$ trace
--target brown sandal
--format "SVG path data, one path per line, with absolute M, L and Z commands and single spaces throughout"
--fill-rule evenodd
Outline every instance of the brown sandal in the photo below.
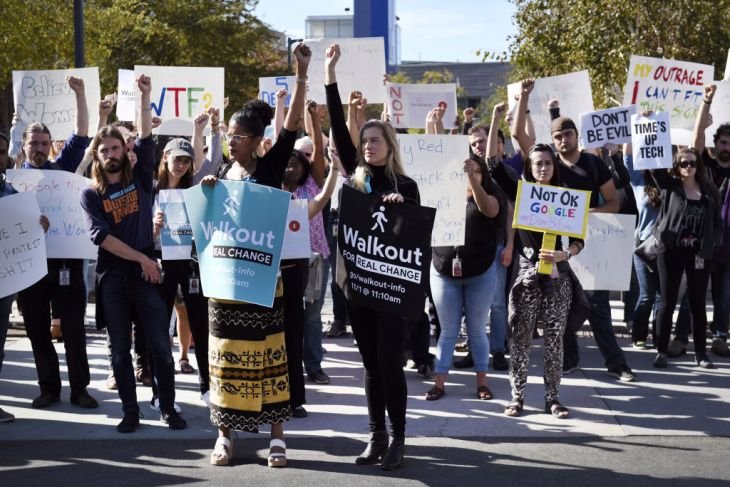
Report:
M 477 398 L 481 400 L 490 400 L 494 397 L 491 391 L 486 385 L 483 385 L 478 387 L 477 392 Z
M 428 401 L 433 401 L 437 400 L 441 398 L 445 395 L 445 391 L 444 389 L 437 386 L 434 386 L 426 393 L 425 398 Z

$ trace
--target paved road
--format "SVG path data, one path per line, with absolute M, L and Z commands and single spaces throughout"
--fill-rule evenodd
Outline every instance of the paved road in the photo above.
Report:
M 564 378 L 560 398 L 571 410 L 571 418 L 562 421 L 542 413 L 541 350 L 537 340 L 533 349 L 525 415 L 516 419 L 503 416 L 503 408 L 509 397 L 509 384 L 505 372 L 490 373 L 490 386 L 496 395 L 493 401 L 478 401 L 474 396 L 474 374 L 470 371 L 452 371 L 443 400 L 426 402 L 422 395 L 431 385 L 410 370 L 406 371 L 409 388 L 407 466 L 395 473 L 384 473 L 374 466 L 356 467 L 352 461 L 364 446 L 367 420 L 359 357 L 351 339 L 326 339 L 325 369 L 333 379 L 330 385 L 307 384 L 309 418 L 293 420 L 286 425 L 290 467 L 278 472 L 265 467 L 268 434 L 239 434 L 235 441 L 235 464 L 231 467 L 211 467 L 207 461 L 215 432 L 195 391 L 196 376 L 177 374 L 177 399 L 190 426 L 185 431 L 170 431 L 158 422 L 154 412 L 143 404 L 143 426 L 133 435 L 119 435 L 114 429 L 121 415 L 117 393 L 103 389 L 107 366 L 103 337 L 93 334 L 88 338 L 92 380 L 90 392 L 101 401 L 100 409 L 86 412 L 69 404 L 67 383 L 60 403 L 44 411 L 30 409 L 30 401 L 38 392 L 32 355 L 27 339 L 15 337 L 8 345 L 0 382 L 0 406 L 18 416 L 16 423 L 0 424 L 0 485 L 70 485 L 81 482 L 103 485 L 176 485 L 211 484 L 318 485 L 486 485 L 497 481 L 504 485 L 643 485 L 660 482 L 664 485 L 728 485 L 730 474 L 727 458 L 730 445 L 730 359 L 716 359 L 716 370 L 701 370 L 694 366 L 692 353 L 676 361 L 666 371 L 651 368 L 654 352 L 631 350 L 627 339 L 622 339 L 629 361 L 642 381 L 630 384 L 620 383 L 605 374 L 601 357 L 590 337 L 581 337 L 582 369 Z M 150 400 L 150 389 L 139 387 L 138 394 L 141 405 Z M 63 359 L 63 344 L 55 345 Z

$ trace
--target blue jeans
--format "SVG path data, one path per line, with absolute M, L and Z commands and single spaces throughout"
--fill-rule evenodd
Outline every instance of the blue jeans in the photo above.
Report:
M 99 301 L 102 306 L 112 350 L 112 365 L 124 414 L 140 412 L 136 395 L 134 371 L 131 358 L 132 310 L 134 308 L 145 330 L 149 352 L 158 392 L 161 412 L 172 412 L 175 398 L 174 365 L 168 331 L 169 324 L 166 306 L 161 286 L 145 282 L 137 275 L 125 274 L 124 269 L 119 268 L 106 272 L 101 283 Z
M 711 275 L 712 283 L 712 296 L 714 309 L 713 320 L 713 327 L 714 335 L 720 337 L 726 337 L 728 333 L 728 323 L 730 312 L 730 262 L 716 262 Z
M 326 286 L 329 275 L 329 258 L 322 261 L 321 297 L 313 303 L 305 302 L 304 313 L 303 346 L 303 360 L 305 369 L 307 373 L 314 372 L 320 370 L 323 356 L 322 341 L 322 329 L 321 312 L 325 297 Z
M 649 320 L 657 302 L 659 286 L 659 279 L 656 271 L 650 271 L 646 263 L 635 254 L 633 258 L 635 270 L 639 285 L 639 294 L 633 316 L 633 326 L 631 332 L 633 341 L 646 341 L 649 334 Z M 652 327 L 652 337 L 655 341 L 656 335 L 656 323 Z
M 504 246 L 498 244 L 494 264 L 491 266 L 495 268 L 495 286 L 494 295 L 490 312 L 490 328 L 489 341 L 492 354 L 505 351 L 505 346 L 507 327 L 507 314 L 506 291 L 507 268 L 501 264 L 501 256 Z
M 441 333 L 437 342 L 435 370 L 435 374 L 446 374 L 450 368 L 462 318 L 462 312 L 465 312 L 468 337 L 476 372 L 488 371 L 489 345 L 485 325 L 495 291 L 495 282 L 496 266 L 501 265 L 495 261 L 486 272 L 471 278 L 454 278 L 442 275 L 432 267 L 430 277 L 431 290 L 441 326 Z
M 623 351 L 619 346 L 616 340 L 612 323 L 609 296 L 609 291 L 604 290 L 586 291 L 592 308 L 589 321 L 595 341 L 605 361 L 606 368 L 610 370 L 619 367 L 627 366 Z M 580 360 L 577 339 L 574 331 L 567 329 L 564 335 L 564 363 L 577 365 Z
M 9 316 L 12 309 L 12 305 L 15 295 L 10 295 L 0 299 L 0 372 L 1 372 L 4 359 L 4 347 L 9 327 Z

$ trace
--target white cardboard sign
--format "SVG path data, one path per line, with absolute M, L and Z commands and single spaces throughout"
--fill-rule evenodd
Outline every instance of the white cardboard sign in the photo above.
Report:
M 678 145 L 689 145 L 695 121 L 703 97 L 703 85 L 714 81 L 714 67 L 710 65 L 682 61 L 631 55 L 625 91 L 623 105 L 636 104 L 638 113 L 648 110 L 656 112 L 666 112 L 670 114 L 672 143 Z
M 135 82 L 135 74 L 133 70 L 128 70 L 118 69 L 118 76 L 117 98 L 116 109 L 117 120 L 134 122 L 136 118 L 136 102 L 138 94 Z
M 664 111 L 647 117 L 636 114 L 631 117 L 633 156 L 633 162 L 635 170 L 666 168 L 672 168 L 672 142 L 670 134 L 670 115 Z
M 34 122 L 40 122 L 47 126 L 50 131 L 53 140 L 66 140 L 75 129 L 76 103 L 75 95 L 65 79 L 70 76 L 78 77 L 84 79 L 84 86 L 89 116 L 89 126 L 93 131 L 98 125 L 98 105 L 101 99 L 98 67 L 73 69 L 32 71 L 12 71 L 13 91 L 15 111 L 22 127 Z
M 50 226 L 46 236 L 47 258 L 86 259 L 96 260 L 98 251 L 96 246 L 92 243 L 88 234 L 88 228 L 80 202 L 81 192 L 91 183 L 90 179 L 65 171 L 53 170 L 22 169 L 7 171 L 7 178 L 18 192 L 28 192 L 33 193 L 41 213 L 48 217 Z
M 285 102 L 285 107 L 289 107 L 289 106 L 296 81 L 296 76 L 278 76 L 274 77 L 259 77 L 259 94 L 258 98 L 264 101 L 272 107 L 276 107 L 276 92 L 281 89 L 285 89 L 288 93 Z
M 309 259 L 311 255 L 311 245 L 309 233 L 308 202 L 306 199 L 295 199 L 290 202 L 286 228 L 282 250 L 281 259 L 300 259 L 304 258 Z
M 463 170 L 464 161 L 469 157 L 468 135 L 423 135 L 397 134 L 401 158 L 407 175 L 415 180 L 418 184 L 422 205 L 437 208 L 432 235 L 432 246 L 455 246 L 464 244 L 466 211 L 466 191 L 467 177 Z
M 43 230 L 39 222 L 41 213 L 34 195 L 27 193 L 20 193 L 0 198 L 0 297 L 11 295 L 34 284 L 47 274 L 46 249 L 44 234 Z
M 597 213 L 590 213 L 588 219 L 587 233 L 585 239 L 585 248 L 577 255 L 570 259 L 570 266 L 577 276 L 585 290 L 607 290 L 624 291 L 629 290 L 634 242 L 635 215 Z M 563 248 L 567 248 L 567 238 L 563 242 Z
M 577 125 L 580 121 L 580 114 L 594 111 L 591 86 L 588 71 L 581 71 L 552 77 L 536 79 L 534 87 L 529 99 L 528 107 L 535 128 L 536 142 L 541 143 L 548 143 L 552 141 L 550 129 L 551 121 L 547 103 L 552 99 L 558 99 L 560 104 L 560 115 L 572 118 Z M 519 94 L 521 90 L 519 82 L 508 85 L 508 98 L 509 108 L 513 111 L 516 107 L 515 95 Z
M 708 147 L 714 147 L 714 136 L 720 125 L 730 123 L 730 79 L 723 81 L 715 82 L 717 88 L 710 109 L 713 121 L 712 125 L 706 129 L 705 136 L 705 145 Z
M 587 149 L 603 147 L 606 143 L 618 144 L 631 143 L 631 116 L 636 113 L 636 109 L 635 104 L 631 106 L 614 108 L 581 114 L 581 140 L 583 147 Z
M 322 104 L 326 103 L 324 69 L 326 54 L 326 49 L 333 44 L 339 44 L 341 51 L 341 56 L 336 66 L 336 73 L 339 91 L 343 103 L 347 103 L 350 91 L 361 91 L 369 103 L 386 103 L 385 90 L 382 77 L 386 74 L 384 42 L 382 37 L 365 38 L 317 39 L 303 41 L 312 49 L 311 68 L 308 72 L 308 98 Z
M 223 108 L 224 98 L 224 68 L 219 67 L 138 66 L 133 70 L 136 79 L 141 73 L 151 77 L 151 103 L 152 115 L 162 118 L 162 123 L 155 132 L 161 135 L 191 136 L 193 132 L 193 122 L 196 117 L 211 107 Z
M 445 109 L 443 120 L 444 128 L 453 128 L 456 117 L 456 84 L 452 83 L 440 84 L 400 84 L 386 83 L 388 110 L 391 120 L 391 125 L 395 128 L 424 128 L 426 124 L 426 117 L 430 110 L 436 107 L 441 107 Z

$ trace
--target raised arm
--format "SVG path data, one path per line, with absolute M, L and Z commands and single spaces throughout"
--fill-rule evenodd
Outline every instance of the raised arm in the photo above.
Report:
M 497 198 L 487 193 L 482 184 L 482 179 L 490 177 L 488 172 L 482 173 L 478 164 L 474 161 L 470 159 L 464 162 L 464 170 L 467 174 L 474 199 L 479 210 L 482 214 L 489 218 L 493 218 L 497 216 L 499 212 L 499 202 Z
M 152 124 L 152 111 L 150 103 L 151 82 L 150 77 L 142 74 L 137 79 L 137 84 L 140 91 L 141 99 L 141 112 L 139 116 L 139 135 L 140 139 L 145 139 L 151 136 Z
M 703 101 L 696 117 L 691 146 L 697 150 L 701 154 L 704 150 L 706 145 L 705 136 L 705 131 L 712 123 L 712 118 L 710 114 L 710 108 L 717 88 L 715 84 L 704 85 L 704 92 Z
M 351 91 L 349 95 L 347 119 L 347 126 L 353 145 L 357 146 L 359 144 L 360 134 L 360 128 L 361 126 L 358 117 L 358 108 L 359 102 L 362 98 L 362 93 L 359 91 Z
M 97 131 L 108 124 L 108 118 L 116 103 L 117 99 L 117 95 L 114 93 L 105 96 L 103 100 L 100 101 L 98 109 L 99 116 L 99 120 L 97 128 Z
M 462 127 L 462 135 L 468 135 L 471 128 L 473 124 L 474 118 L 476 114 L 476 110 L 471 107 L 467 107 L 463 112 L 464 121 Z
M 335 189 L 340 170 L 339 165 L 339 159 L 330 152 L 332 162 L 330 166 L 330 170 L 321 192 L 310 201 L 308 205 L 308 217 L 311 219 L 322 210 L 331 197 Z
M 522 153 L 526 154 L 530 148 L 534 145 L 535 141 L 534 136 L 532 137 L 528 135 L 526 128 L 527 109 L 530 95 L 534 87 L 534 79 L 526 79 L 521 82 L 521 90 L 514 121 L 515 137 Z
M 206 113 L 202 113 L 195 118 L 192 139 L 192 144 L 195 158 L 193 162 L 194 168 L 193 172 L 196 173 L 201 169 L 204 159 L 203 149 L 204 147 L 204 132 L 210 116 Z
M 506 112 L 506 104 L 502 102 L 495 105 L 493 109 L 489 132 L 487 139 L 487 158 L 490 159 L 494 157 L 498 157 L 501 158 L 502 154 L 498 154 L 498 132 L 501 118 Z
M 357 105 L 356 110 L 357 117 L 358 127 L 362 127 L 366 121 L 366 115 L 367 99 L 363 96 L 361 96 Z
M 89 115 L 83 79 L 77 77 L 69 76 L 67 79 L 69 86 L 75 93 L 76 105 L 75 134 L 82 137 L 88 137 L 89 121 Z
M 336 81 L 335 67 L 341 53 L 339 45 L 333 44 L 327 49 L 325 61 L 325 85 L 327 100 L 327 105 L 330 117 L 332 137 L 336 148 L 341 160 L 342 166 L 345 170 L 346 174 L 352 174 L 357 166 L 357 147 L 359 144 L 359 139 L 355 145 L 348 132 L 345 120 L 344 112 Z
M 317 108 L 317 103 L 312 100 L 307 100 L 307 112 L 309 119 L 311 117 L 312 131 L 309 135 L 312 140 L 313 146 L 313 151 L 311 159 L 311 174 L 318 187 L 322 187 L 324 183 L 325 163 L 323 135 L 319 119 L 316 112 Z
M 287 97 L 289 92 L 285 89 L 279 89 L 276 93 L 275 109 L 274 122 L 274 133 L 276 137 L 280 133 L 281 129 L 284 125 L 286 96 Z M 309 131 L 309 128 L 307 126 L 308 120 L 305 115 L 305 130 Z
M 284 128 L 293 133 L 297 130 L 299 121 L 303 114 L 306 94 L 306 86 L 308 66 L 311 60 L 311 50 L 305 44 L 298 44 L 294 50 L 296 81 L 292 98 L 290 103 L 290 107 L 284 123 Z

